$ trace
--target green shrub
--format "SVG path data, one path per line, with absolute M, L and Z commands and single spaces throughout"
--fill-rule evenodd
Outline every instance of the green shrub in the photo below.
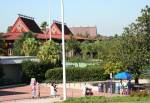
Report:
M 79 82 L 86 81 L 92 81 L 107 80 L 105 79 L 109 78 L 109 76 L 104 74 L 104 70 L 99 68 L 88 68 L 90 67 L 86 68 L 76 68 L 70 67 L 72 68 L 66 68 L 66 76 L 67 82 L 72 82 L 81 81 Z M 47 80 L 47 82 L 54 81 L 52 80 L 58 81 L 62 81 L 63 76 L 63 72 L 62 68 L 54 68 L 56 69 L 51 69 L 46 72 L 45 75 L 45 76 Z
M 45 73 L 49 68 L 53 68 L 55 66 L 52 64 L 41 62 L 26 61 L 25 60 L 22 64 L 22 73 L 23 71 L 22 81 L 26 83 L 29 82 L 30 82 L 31 78 L 36 78 L 36 80 L 40 82 L 44 80 L 45 80 Z
M 0 86 L 11 85 L 16 83 L 12 80 L 7 78 L 0 78 Z
M 1 80 L 4 75 L 3 69 L 1 64 L 0 66 L 0 78 Z
M 123 96 L 112 97 L 108 97 L 94 96 L 88 96 L 86 97 L 74 98 L 70 98 L 65 101 L 61 102 L 55 102 L 58 103 L 149 103 L 150 101 L 149 97 L 137 97 Z
M 145 73 L 141 74 L 140 78 L 145 79 L 150 79 L 150 73 Z
M 150 94 L 147 93 L 149 92 L 143 91 L 135 91 L 131 92 L 130 96 L 133 97 L 134 96 L 139 97 L 143 97 L 150 96 Z

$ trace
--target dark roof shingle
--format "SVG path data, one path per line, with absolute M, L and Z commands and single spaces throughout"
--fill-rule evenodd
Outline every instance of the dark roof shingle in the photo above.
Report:
M 23 18 L 25 17 L 20 17 L 25 24 L 28 28 L 29 30 L 35 33 L 43 33 L 40 28 L 36 23 L 34 20 L 35 19 Z
M 68 28 L 66 24 L 64 24 L 64 34 L 69 35 L 67 34 L 72 34 L 72 33 L 69 28 Z M 54 21 L 54 22 L 59 29 L 61 32 L 62 30 L 62 23 L 57 21 Z

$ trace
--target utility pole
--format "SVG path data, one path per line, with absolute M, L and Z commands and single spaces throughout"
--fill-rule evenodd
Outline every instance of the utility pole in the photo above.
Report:
M 64 4 L 63 0 L 61 0 L 61 14 L 62 28 L 62 57 L 63 71 L 63 100 L 66 100 L 67 96 L 66 83 L 66 74 L 65 61 L 65 44 L 64 31 Z
M 49 39 L 51 42 L 51 8 L 50 10 L 51 6 L 49 6 L 49 19 L 48 17 L 49 25 L 49 31 L 50 29 L 49 34 L 50 35 Z M 48 4 L 50 4 L 50 0 L 49 0 Z

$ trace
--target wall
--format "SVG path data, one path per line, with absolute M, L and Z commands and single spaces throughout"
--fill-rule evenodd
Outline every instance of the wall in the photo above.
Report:
M 3 78 L 9 79 L 13 81 L 15 83 L 21 82 L 22 73 L 21 72 L 21 65 L 19 64 L 3 64 L 2 66 L 4 74 Z

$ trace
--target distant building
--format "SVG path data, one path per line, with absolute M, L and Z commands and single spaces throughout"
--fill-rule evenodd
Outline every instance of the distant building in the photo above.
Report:
M 80 35 L 87 36 L 85 35 L 93 36 L 97 36 L 97 27 L 70 27 L 71 32 L 75 35 Z
M 55 21 L 53 21 L 53 22 L 49 29 L 47 33 L 43 33 L 42 31 L 35 21 L 33 17 L 29 17 L 24 15 L 19 14 L 18 16 L 19 16 L 13 25 L 12 27 L 11 25 L 8 31 L 9 32 L 4 33 L 1 35 L 0 36 L 0 40 L 5 40 L 6 45 L 5 43 L 4 46 L 5 44 L 5 54 L 8 55 L 13 55 L 12 50 L 14 41 L 21 38 L 24 32 L 25 33 L 30 31 L 33 32 L 35 35 L 36 33 L 35 38 L 42 41 L 42 40 L 46 40 L 50 39 L 51 36 L 51 39 L 59 43 L 61 43 L 62 34 L 62 30 L 60 29 L 62 29 L 61 22 Z M 92 40 L 86 37 L 83 37 L 75 35 L 73 35 L 73 34 L 69 27 L 65 24 L 64 25 L 64 30 L 65 36 L 65 40 L 70 40 L 68 39 L 73 38 L 79 41 Z M 90 32 L 93 33 L 95 32 Z

